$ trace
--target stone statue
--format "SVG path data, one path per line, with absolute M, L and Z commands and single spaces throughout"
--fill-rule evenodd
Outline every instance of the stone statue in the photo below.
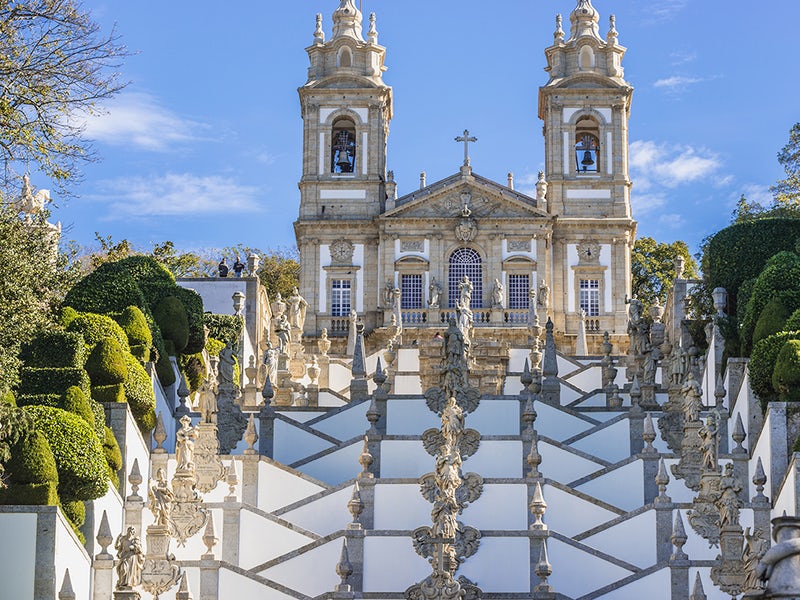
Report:
M 445 333 L 446 341 L 446 351 L 448 359 L 447 360 L 449 365 L 460 366 L 464 359 L 464 355 L 465 349 L 462 336 L 456 335 L 460 330 L 457 329 L 455 320 L 451 318 L 449 330 Z
M 744 534 L 745 542 L 742 559 L 746 576 L 743 591 L 748 592 L 762 590 L 764 586 L 763 582 L 759 579 L 758 568 L 759 563 L 769 548 L 769 543 L 764 537 L 763 533 L 760 529 L 756 529 L 752 535 L 749 527 L 747 527 Z
M 702 409 L 702 389 L 691 371 L 681 391 L 684 397 L 684 418 L 686 422 L 691 422 L 700 420 L 700 413 Z
M 504 309 L 505 300 L 505 296 L 504 287 L 500 280 L 496 278 L 491 292 L 491 301 L 493 309 Z
M 279 349 L 278 349 L 280 354 L 285 355 L 289 353 L 290 339 L 291 325 L 285 313 L 283 314 L 277 319 L 275 326 L 275 332 L 278 338 Z
M 278 350 L 274 348 L 271 342 L 267 342 L 267 346 L 264 352 L 262 361 L 264 369 L 264 377 L 262 378 L 265 382 L 267 375 L 272 383 L 277 381 L 278 354 Z M 323 338 L 327 340 L 327 330 L 323 328 Z
M 470 308 L 471 304 L 471 300 L 473 289 L 473 285 L 466 274 L 464 276 L 459 284 L 459 289 L 460 295 L 459 300 L 459 304 Z
M 459 315 L 458 327 L 467 343 L 471 338 L 471 334 L 473 326 L 473 314 L 469 307 L 469 304 L 462 304 L 464 303 L 458 305 L 458 317 Z
M 643 311 L 643 304 L 636 298 L 629 300 L 629 321 L 627 331 L 630 337 L 631 343 L 631 351 L 634 356 L 644 356 L 650 343 L 649 336 L 649 326 L 644 318 Z
M 391 278 L 387 279 L 387 280 L 383 290 L 383 301 L 384 309 L 388 310 L 392 307 L 394 299 L 394 288 L 395 288 L 393 280 Z
M 549 297 L 550 289 L 546 283 L 542 282 L 539 288 L 539 297 L 538 302 L 539 306 L 546 309 L 548 306 Z
M 175 495 L 168 486 L 165 472 L 163 468 L 159 468 L 156 476 L 156 480 L 151 480 L 149 488 L 149 507 L 155 518 L 156 525 L 163 527 L 169 527 L 172 504 L 175 500 Z
M 117 560 L 116 569 L 118 578 L 116 589 L 122 591 L 131 590 L 135 587 L 141 585 L 141 577 L 145 559 L 140 539 L 136 536 L 134 527 L 128 527 L 125 534 L 120 534 L 115 541 L 115 548 L 117 551 Z
M 219 358 L 219 365 L 218 369 L 219 377 L 219 383 L 230 385 L 234 385 L 234 367 L 235 361 L 232 348 L 230 344 L 228 344 L 220 351 Z
M 289 321 L 291 328 L 302 330 L 304 325 L 308 303 L 299 293 L 298 287 L 294 287 L 292 294 L 287 300 L 288 305 Z
M 701 438 L 703 455 L 702 469 L 712 471 L 716 471 L 718 467 L 718 457 L 719 437 L 718 416 L 716 411 L 710 413 L 707 417 L 705 425 L 700 429 L 699 434 Z
M 434 276 L 431 281 L 429 288 L 429 297 L 428 304 L 430 308 L 440 308 L 442 289 L 441 285 L 439 284 Z
M 721 529 L 727 526 L 735 526 L 739 524 L 739 519 L 741 504 L 737 494 L 742 490 L 741 485 L 734 475 L 732 462 L 725 465 L 723 476 L 720 481 L 720 496 L 717 502 L 717 506 L 719 510 L 719 525 Z
M 198 437 L 198 432 L 196 428 L 191 426 L 191 419 L 187 414 L 180 419 L 181 429 L 176 431 L 176 454 L 177 470 L 183 470 L 194 471 L 194 445 L 195 441 Z
M 200 387 L 198 397 L 198 408 L 201 414 L 201 421 L 205 423 L 215 423 L 217 410 L 217 382 L 216 369 L 209 367 L 206 372 L 206 377 Z
M 759 579 L 766 582 L 766 597 L 795 598 L 800 596 L 800 545 L 800 519 L 796 517 L 783 516 L 772 520 L 773 528 L 773 536 L 777 544 L 766 551 L 758 566 L 758 575 Z
M 656 377 L 657 363 L 660 357 L 660 350 L 654 346 L 649 346 L 648 351 L 644 354 L 644 359 L 642 375 L 642 383 L 646 385 L 654 385 Z
M 16 203 L 16 207 L 20 212 L 25 213 L 26 220 L 30 221 L 33 216 L 43 211 L 45 206 L 50 200 L 50 195 L 49 190 L 40 190 L 34 194 L 30 181 L 29 175 L 27 173 L 23 175 L 23 183 L 20 196 Z

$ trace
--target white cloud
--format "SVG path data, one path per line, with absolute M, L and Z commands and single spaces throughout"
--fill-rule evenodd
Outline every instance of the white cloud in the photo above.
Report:
M 659 225 L 668 228 L 672 229 L 676 229 L 685 225 L 685 220 L 682 215 L 675 213 L 668 214 L 664 214 L 659 216 L 658 221 Z
M 669 55 L 672 59 L 672 66 L 678 66 L 686 64 L 693 62 L 697 59 L 697 55 L 695 52 L 683 51 L 676 51 Z
M 656 185 L 672 188 L 714 176 L 722 163 L 716 154 L 707 149 L 683 145 L 659 144 L 653 141 L 640 141 L 630 143 L 630 164 L 632 178 L 640 189 L 647 190 Z
M 641 218 L 641 216 L 654 212 L 665 205 L 667 201 L 665 196 L 658 194 L 638 194 L 634 192 L 631 195 L 631 209 L 636 218 Z
M 749 202 L 756 202 L 766 207 L 772 204 L 774 198 L 768 186 L 756 184 L 745 184 L 739 193 L 738 191 L 735 198 L 736 202 L 743 193 Z
M 135 147 L 142 150 L 164 152 L 173 145 L 200 140 L 199 132 L 207 127 L 204 124 L 181 117 L 159 103 L 155 97 L 145 93 L 122 93 L 101 108 L 96 115 L 90 115 L 85 118 L 85 133 L 88 138 L 111 145 Z
M 669 77 L 657 80 L 653 85 L 656 88 L 665 88 L 670 91 L 675 91 L 682 90 L 691 85 L 705 81 L 705 79 L 696 77 L 676 76 Z
M 656 3 L 649 2 L 645 4 L 646 15 L 646 19 L 651 22 L 658 22 L 670 19 L 683 9 L 688 4 L 688 0 L 661 0 Z
M 115 179 L 101 183 L 102 199 L 94 195 L 94 200 L 108 201 L 111 218 L 149 217 L 156 216 L 181 216 L 186 217 L 230 213 L 256 212 L 262 210 L 256 201 L 259 189 L 255 187 L 241 185 L 229 178 L 217 176 L 200 176 L 185 174 L 169 174 L 156 178 L 135 177 Z
M 266 151 L 262 151 L 256 155 L 256 161 L 262 164 L 267 165 L 271 165 L 276 161 L 276 156 Z

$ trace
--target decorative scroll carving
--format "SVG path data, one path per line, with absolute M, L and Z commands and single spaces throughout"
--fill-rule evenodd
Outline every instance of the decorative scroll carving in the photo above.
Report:
M 473 527 L 465 526 L 460 522 L 458 522 L 458 527 L 456 531 L 455 540 L 453 547 L 455 551 L 454 556 L 459 566 L 468 558 L 477 553 L 479 547 L 481 535 L 479 531 Z M 435 553 L 436 545 L 436 540 L 432 534 L 432 528 L 428 526 L 423 526 L 413 531 L 412 535 L 414 548 L 417 554 L 432 561 Z
M 531 252 L 531 242 L 528 238 L 527 240 L 507 240 L 507 248 L 509 252 Z
M 401 252 L 424 252 L 424 240 L 401 240 L 400 247 Z
M 460 442 L 459 447 L 462 459 L 466 459 L 476 453 L 480 444 L 480 434 L 476 430 L 466 429 Z M 437 456 L 439 450 L 445 441 L 440 431 L 435 429 L 428 429 L 422 435 L 422 440 L 426 451 L 432 456 Z

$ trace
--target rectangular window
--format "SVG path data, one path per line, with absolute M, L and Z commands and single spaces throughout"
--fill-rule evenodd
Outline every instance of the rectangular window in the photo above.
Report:
M 401 275 L 401 309 L 421 309 L 423 306 L 423 287 L 422 283 L 423 277 L 421 274 L 414 274 L 410 275 Z
M 599 316 L 600 312 L 600 284 L 599 280 L 580 280 L 580 295 L 579 300 L 580 308 L 585 312 L 587 316 L 594 317 Z
M 509 309 L 528 309 L 529 305 L 530 275 L 508 275 L 508 303 Z
M 331 283 L 331 315 L 337 317 L 349 316 L 351 309 L 351 280 L 335 279 Z

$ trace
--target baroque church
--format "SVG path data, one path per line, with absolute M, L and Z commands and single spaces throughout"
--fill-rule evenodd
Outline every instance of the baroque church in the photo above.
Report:
M 553 42 L 545 50 L 548 77 L 540 89 L 538 116 L 544 123 L 545 167 L 533 197 L 473 172 L 469 152 L 474 137 L 463 131 L 464 161 L 457 173 L 400 197 L 386 159 L 394 96 L 383 78 L 386 49 L 379 45 L 375 14 L 366 23 L 353 0 L 339 0 L 329 37 L 320 14 L 310 47 L 308 78 L 299 90 L 304 144 L 296 236 L 302 263 L 300 285 L 289 298 L 269 297 L 256 276 L 180 279 L 177 284 L 198 292 L 208 313 L 242 317 L 241 337 L 206 360 L 203 386 L 192 394 L 172 357 L 177 383 L 163 386 L 152 363 L 148 364 L 159 419 L 153 433 L 141 433 L 126 402 L 104 404 L 106 423 L 121 449 L 122 466 L 104 496 L 87 502 L 81 541 L 57 506 L 0 506 L 0 599 L 62 600 L 480 600 L 697 600 L 800 598 L 800 454 L 792 450 L 800 425 L 783 402 L 762 408 L 750 385 L 747 359 L 723 359 L 724 340 L 715 319 L 706 329 L 708 351 L 696 348 L 685 300 L 692 285 L 679 267 L 664 307 L 652 306 L 648 315 L 630 293 L 631 250 L 637 228 L 631 214 L 627 137 L 632 88 L 625 79 L 614 16 L 603 36 L 592 0 L 578 0 L 566 24 L 558 14 Z M 258 271 L 258 256 L 249 256 L 249 272 Z

